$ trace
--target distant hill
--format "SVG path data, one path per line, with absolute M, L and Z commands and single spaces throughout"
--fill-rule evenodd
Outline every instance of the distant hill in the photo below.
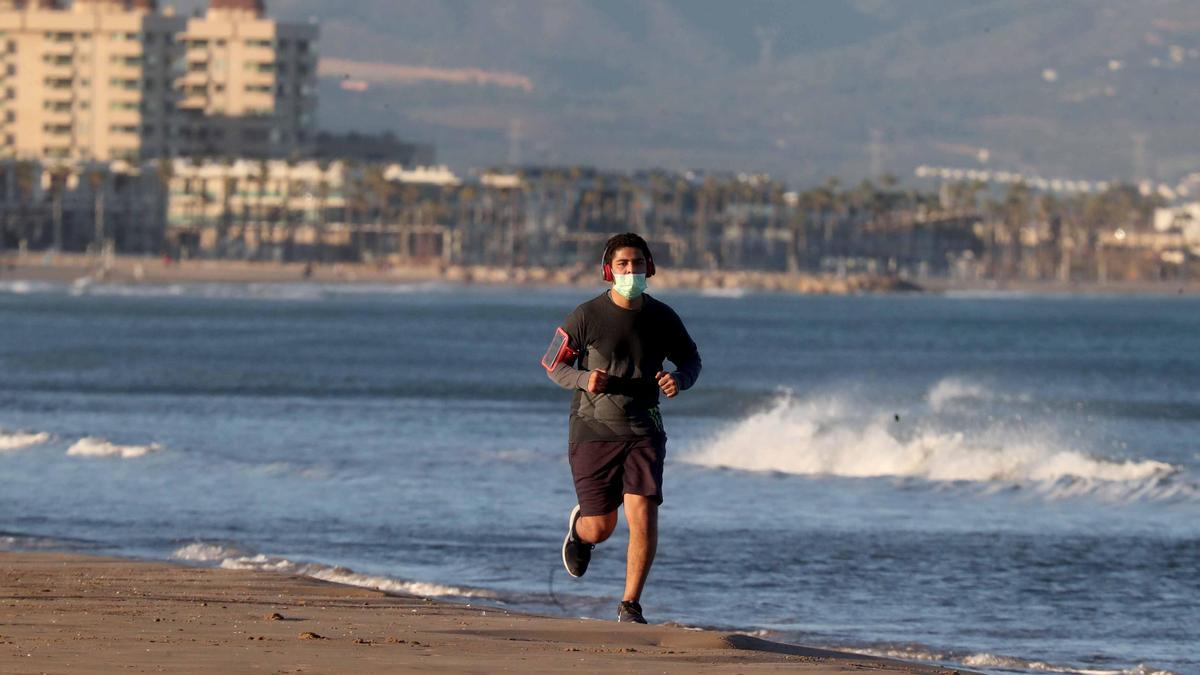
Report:
M 610 167 L 718 168 L 767 171 L 795 181 L 812 182 L 831 174 L 857 180 L 876 168 L 907 177 L 917 163 L 979 166 L 980 149 L 987 149 L 988 166 L 1094 179 L 1132 179 L 1136 174 L 1170 181 L 1200 167 L 1200 3 L 1146 0 L 1102 3 L 1087 1 L 848 0 L 842 3 L 779 0 L 270 0 L 270 13 L 289 19 L 315 17 L 322 23 L 321 121 L 326 129 L 394 130 L 403 137 L 435 143 L 440 157 L 459 167 L 501 164 L 510 158 L 533 163 L 587 163 Z M 175 2 L 185 11 L 200 2 Z

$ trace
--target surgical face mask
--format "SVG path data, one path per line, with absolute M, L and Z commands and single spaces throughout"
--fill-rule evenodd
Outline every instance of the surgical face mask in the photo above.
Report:
M 647 288 L 646 274 L 614 274 L 614 290 L 622 296 L 629 300 L 633 300 L 640 296 Z

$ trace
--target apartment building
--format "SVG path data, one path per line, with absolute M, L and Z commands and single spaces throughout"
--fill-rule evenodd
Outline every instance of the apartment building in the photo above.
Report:
M 184 29 L 186 20 L 156 11 L 154 0 L 76 0 L 70 8 L 53 0 L 0 0 L 0 88 L 5 92 L 0 107 L 0 156 L 85 161 L 136 160 L 173 154 L 172 125 L 177 34 Z
M 181 151 L 184 155 L 265 157 L 305 157 L 314 154 L 317 140 L 316 42 L 318 31 L 316 24 L 279 22 L 266 16 L 263 0 L 212 0 L 205 15 L 189 18 L 182 39 L 186 47 L 185 71 L 181 79 L 180 123 Z
M 316 25 L 283 23 L 267 18 L 262 0 L 212 0 L 205 14 L 185 19 L 154 0 L 33 0 L 0 0 L 0 157 L 81 161 L 141 160 L 191 155 L 269 157 L 290 157 L 311 155 L 316 143 Z

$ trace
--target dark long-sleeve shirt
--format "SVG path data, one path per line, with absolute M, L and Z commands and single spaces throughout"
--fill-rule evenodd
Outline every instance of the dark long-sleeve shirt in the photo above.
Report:
M 696 346 L 677 314 L 667 305 L 643 293 L 643 305 L 637 310 L 624 309 L 613 302 L 607 292 L 580 305 L 568 315 L 562 327 L 568 336 L 570 347 L 579 353 L 573 362 L 559 364 L 547 374 L 561 386 L 574 391 L 570 414 L 569 441 L 610 440 L 665 435 L 658 404 L 660 391 L 654 376 L 668 359 L 676 368 L 674 373 L 680 390 L 688 389 L 694 384 L 701 370 L 701 360 Z M 609 377 L 605 393 L 593 394 L 586 391 L 591 370 L 605 370 Z

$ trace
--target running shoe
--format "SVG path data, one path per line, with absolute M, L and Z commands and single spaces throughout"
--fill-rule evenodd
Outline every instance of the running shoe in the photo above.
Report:
M 635 601 L 623 601 L 619 604 L 618 613 L 618 622 L 647 624 L 647 622 L 643 616 L 641 607 L 639 602 Z
M 576 505 L 570 513 L 568 531 L 562 547 L 562 561 L 568 573 L 573 577 L 582 577 L 586 571 L 595 545 L 582 541 L 576 534 L 575 527 L 577 520 L 581 517 L 580 506 Z

